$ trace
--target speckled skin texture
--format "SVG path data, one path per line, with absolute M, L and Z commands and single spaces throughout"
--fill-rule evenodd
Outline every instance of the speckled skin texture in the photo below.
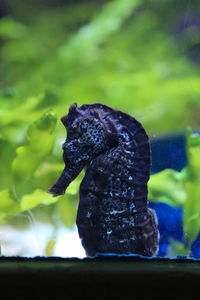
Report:
M 59 179 L 48 191 L 54 196 L 64 194 L 67 187 L 77 176 L 85 166 L 86 172 L 80 187 L 80 198 L 77 217 L 77 225 L 80 238 L 87 255 L 93 256 L 97 253 L 111 253 L 128 254 L 133 253 L 148 256 L 156 255 L 158 241 L 158 233 L 156 219 L 153 211 L 148 208 L 147 193 L 147 183 L 149 179 L 151 160 L 151 152 L 148 137 L 142 125 L 135 119 L 127 114 L 102 104 L 83 105 L 79 107 L 75 104 L 71 105 L 68 115 L 62 117 L 62 121 L 67 130 L 67 138 L 63 146 L 65 167 Z

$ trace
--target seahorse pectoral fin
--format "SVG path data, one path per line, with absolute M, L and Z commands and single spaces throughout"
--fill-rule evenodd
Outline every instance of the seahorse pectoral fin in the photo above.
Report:
M 83 162 L 78 165 L 70 164 L 68 165 L 70 166 L 66 166 L 62 172 L 60 176 L 54 185 L 50 187 L 47 191 L 49 193 L 53 195 L 54 197 L 65 194 L 65 192 L 70 183 L 77 177 L 82 170 L 85 165 Z

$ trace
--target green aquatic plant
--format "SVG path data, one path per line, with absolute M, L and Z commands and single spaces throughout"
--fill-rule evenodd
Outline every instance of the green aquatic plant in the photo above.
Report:
M 30 209 L 35 206 L 41 203 L 46 204 L 52 203 L 53 201 L 37 183 L 38 179 L 38 175 L 36 174 L 39 168 L 48 161 L 48 157 L 52 151 L 54 143 L 54 138 L 53 133 L 56 123 L 57 117 L 51 110 L 42 115 L 39 119 L 32 123 L 29 127 L 23 144 L 16 149 L 16 154 L 12 161 L 5 161 L 5 154 L 2 150 L 0 158 L 2 164 L 6 167 L 1 169 L 1 176 L 4 177 L 4 173 L 6 173 L 7 181 L 1 186 L 0 195 L 0 222 L 2 223 L 26 210 Z M 3 151 L 7 144 L 6 140 L 3 140 L 2 145 Z M 48 175 L 46 174 L 42 176 Z
M 175 246 L 175 242 L 173 240 L 172 244 L 176 249 L 175 252 L 177 254 L 185 253 L 189 253 L 193 242 L 194 242 L 200 232 L 200 204 L 199 200 L 200 190 L 200 134 L 189 132 L 186 139 L 187 158 L 188 162 L 186 167 L 179 172 L 171 169 L 167 169 L 159 173 L 152 175 L 149 182 L 149 198 L 151 201 L 159 203 L 159 202 L 166 203 L 174 207 L 181 207 L 183 210 L 183 225 L 184 243 Z M 181 253 L 177 252 L 176 251 L 181 251 Z
M 77 203 L 77 193 L 79 182 L 81 179 L 81 174 L 79 177 L 69 188 L 66 202 L 66 195 L 61 199 L 53 197 L 46 193 L 47 188 L 58 175 L 63 168 L 62 163 L 57 162 L 54 157 L 53 152 L 55 140 L 54 134 L 57 120 L 57 115 L 52 111 L 50 110 L 46 112 L 29 126 L 23 141 L 15 150 L 7 152 L 9 142 L 5 138 L 1 138 L 1 151 L 0 160 L 2 168 L 1 169 L 1 177 L 5 179 L 1 181 L 0 198 L 0 223 L 4 223 L 13 218 L 29 210 L 42 205 L 45 206 L 51 205 L 59 200 L 56 210 L 59 214 L 59 217 L 67 227 L 71 227 L 75 224 L 75 215 Z
M 75 5 L 62 10 L 58 10 L 39 13 L 32 23 L 21 23 L 9 17 L 0 20 L 0 33 L 4 40 L 1 51 L 3 78 L 1 85 L 2 89 L 0 96 L 3 116 L 2 123 L 11 124 L 16 120 L 17 126 L 9 126 L 9 135 L 12 129 L 14 137 L 18 131 L 23 133 L 24 125 L 39 117 L 43 110 L 52 106 L 59 116 L 63 115 L 71 102 L 77 101 L 81 104 L 85 103 L 102 102 L 130 113 L 142 122 L 152 135 L 184 128 L 189 125 L 195 127 L 198 123 L 199 100 L 200 88 L 199 69 L 186 58 L 172 36 L 160 26 L 160 18 L 155 9 L 144 9 L 142 0 L 134 1 L 126 0 L 122 1 L 114 0 L 107 3 L 97 11 L 95 5 L 87 4 L 88 12 L 83 14 L 83 6 Z M 81 26 L 76 24 L 81 21 Z M 58 126 L 60 136 L 61 131 Z

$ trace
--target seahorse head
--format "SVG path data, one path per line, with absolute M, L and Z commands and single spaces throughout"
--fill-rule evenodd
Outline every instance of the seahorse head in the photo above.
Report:
M 67 139 L 63 145 L 64 157 L 65 162 L 67 163 L 71 162 L 76 163 L 83 161 L 87 162 L 91 160 L 96 156 L 105 151 L 109 148 L 113 146 L 117 141 L 117 129 L 113 130 L 110 123 L 108 122 L 109 118 L 106 121 L 105 114 L 101 110 L 96 108 L 91 105 L 84 105 L 78 108 L 75 102 L 71 106 L 68 114 L 62 117 L 61 120 L 67 130 Z
M 107 107 L 100 104 L 83 105 L 78 108 L 76 102 L 70 106 L 68 114 L 62 117 L 61 120 L 67 131 L 67 137 L 63 145 L 63 158 L 66 166 L 55 184 L 48 189 L 48 192 L 55 196 L 63 194 L 70 183 L 76 178 L 83 168 L 89 164 L 93 159 L 110 148 L 115 146 L 118 142 L 118 130 Z

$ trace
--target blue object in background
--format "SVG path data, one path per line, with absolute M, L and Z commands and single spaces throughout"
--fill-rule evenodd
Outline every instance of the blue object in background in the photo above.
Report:
M 175 170 L 179 171 L 184 167 L 186 166 L 187 162 L 186 150 L 185 143 L 186 140 L 184 135 L 172 135 L 174 136 L 169 136 L 158 138 L 152 139 L 151 141 L 152 157 L 152 173 L 156 173 L 161 171 L 167 168 L 175 169 Z
M 183 242 L 183 238 L 182 217 L 182 208 L 173 207 L 167 204 L 163 203 L 159 203 L 150 202 L 149 207 L 156 211 L 156 213 L 158 220 L 158 227 L 160 235 L 158 256 L 166 256 L 169 244 L 170 237 L 177 241 L 182 242 Z
M 186 139 L 184 135 L 173 135 L 159 138 L 151 140 L 152 156 L 152 173 L 156 173 L 161 171 L 167 168 L 170 168 L 179 171 L 186 166 L 187 162 L 186 149 L 185 143 Z M 150 202 L 149 205 L 156 212 L 158 220 L 158 227 L 160 234 L 159 249 L 158 256 L 166 256 L 167 254 L 170 238 L 172 238 L 176 241 L 180 242 L 184 242 L 183 229 L 183 209 L 180 207 L 174 207 L 164 203 L 158 203 Z M 191 256 L 195 258 L 200 258 L 200 233 L 197 238 L 193 243 L 191 249 Z

